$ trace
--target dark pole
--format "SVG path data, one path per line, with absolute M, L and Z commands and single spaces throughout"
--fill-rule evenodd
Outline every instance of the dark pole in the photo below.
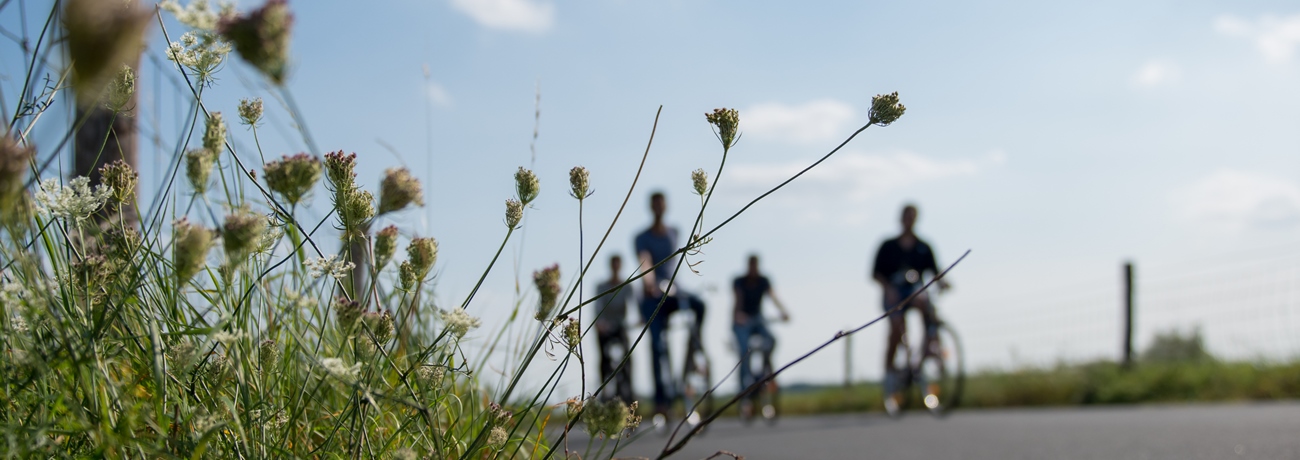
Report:
M 1133 262 L 1125 262 L 1123 271 L 1124 279 L 1124 327 L 1123 350 L 1123 358 L 1122 363 L 1124 368 L 1130 368 L 1132 365 L 1133 349 L 1133 329 L 1134 307 L 1134 287 Z

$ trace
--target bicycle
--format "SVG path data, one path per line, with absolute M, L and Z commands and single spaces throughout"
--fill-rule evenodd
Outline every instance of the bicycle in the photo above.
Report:
M 908 305 L 903 314 L 912 316 L 906 321 L 909 326 L 903 333 L 903 337 L 895 353 L 895 362 L 904 363 L 895 374 L 895 387 L 892 393 L 886 387 L 883 395 L 885 412 L 892 418 L 900 417 L 903 409 L 910 406 L 913 386 L 921 392 L 920 402 L 932 415 L 943 417 L 960 404 L 965 378 L 964 358 L 960 340 L 953 328 L 936 315 L 932 330 L 925 331 L 924 313 L 919 308 L 934 309 L 925 297 L 920 299 L 925 307 Z M 916 336 L 922 337 L 921 347 L 914 347 L 909 339 Z M 918 331 L 916 325 L 921 325 Z
M 693 324 L 690 330 L 685 357 L 684 356 L 680 383 L 681 387 L 680 395 L 683 403 L 683 410 L 687 423 L 691 425 L 698 425 L 702 419 L 713 412 L 711 367 L 708 357 L 703 348 L 699 326 Z
M 746 425 L 752 423 L 755 417 L 754 407 L 758 408 L 757 415 L 761 416 L 770 425 L 775 425 L 779 412 L 779 387 L 774 379 L 769 379 L 742 401 L 740 411 L 740 418 Z M 750 369 L 753 375 L 753 381 L 760 381 L 772 375 L 775 371 L 772 359 L 772 354 L 774 350 L 774 341 L 760 334 L 751 334 L 748 338 L 750 355 L 741 359 L 750 359 Z

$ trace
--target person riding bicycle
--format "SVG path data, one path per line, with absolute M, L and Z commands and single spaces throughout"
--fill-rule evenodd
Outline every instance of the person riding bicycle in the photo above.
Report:
M 596 330 L 600 353 L 600 373 L 602 381 L 609 381 L 612 391 L 605 393 L 618 398 L 628 405 L 635 401 L 631 385 L 631 365 L 630 357 L 616 375 L 614 371 L 630 350 L 626 325 L 627 305 L 633 301 L 633 287 L 629 284 L 614 292 L 601 297 L 595 304 L 597 308 L 594 323 Z M 621 274 L 622 261 L 620 255 L 613 255 L 610 259 L 610 277 L 596 286 L 596 294 L 612 290 L 623 284 L 624 280 Z M 611 353 L 616 346 L 623 350 L 623 356 L 615 356 Z
M 901 217 L 902 233 L 898 236 L 882 243 L 876 255 L 872 271 L 872 278 L 880 285 L 883 292 L 883 309 L 889 313 L 889 329 L 885 359 L 885 379 L 886 409 L 891 412 L 897 411 L 900 399 L 898 370 L 895 356 L 906 329 L 905 316 L 907 308 L 916 308 L 921 311 L 925 325 L 924 348 L 928 352 L 938 326 L 937 315 L 928 295 L 923 292 L 912 298 L 908 305 L 894 310 L 904 300 L 922 286 L 922 278 L 928 271 L 933 277 L 939 274 L 933 251 L 929 244 L 919 238 L 913 231 L 918 212 L 916 206 L 908 204 L 903 208 Z M 948 288 L 947 282 L 939 278 L 937 285 L 941 291 Z
M 773 290 L 770 281 L 759 272 L 759 259 L 757 255 L 749 255 L 746 274 L 733 280 L 733 289 L 735 300 L 733 331 L 736 337 L 740 360 L 739 371 L 739 385 L 742 392 L 755 382 L 750 357 L 750 336 L 759 335 L 766 342 L 769 352 L 775 347 L 775 338 L 767 327 L 766 322 L 761 310 L 763 297 L 767 296 L 778 309 L 782 321 L 789 321 L 788 312 Z M 752 411 L 752 406 L 747 399 L 741 406 L 741 411 Z
M 639 262 L 638 273 L 659 264 L 655 269 L 643 277 L 643 287 L 640 311 L 643 321 L 649 323 L 652 356 L 651 367 L 654 380 L 655 414 L 667 414 L 674 386 L 665 332 L 668 326 L 668 315 L 682 309 L 690 309 L 694 314 L 694 329 L 691 333 L 698 336 L 705 315 L 705 305 L 701 299 L 682 290 L 677 285 L 680 280 L 673 277 L 679 261 L 673 255 L 678 249 L 678 231 L 664 222 L 666 200 L 663 192 L 654 192 L 650 198 L 650 206 L 653 216 L 653 224 L 635 237 L 634 246 Z M 674 281 L 669 289 L 669 279 Z

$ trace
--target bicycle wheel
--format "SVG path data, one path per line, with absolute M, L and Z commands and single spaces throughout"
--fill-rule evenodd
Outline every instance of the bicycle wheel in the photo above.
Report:
M 926 408 L 934 415 L 941 417 L 960 404 L 964 382 L 964 360 L 960 340 L 953 329 L 941 320 L 937 330 L 937 341 L 927 345 L 927 351 L 923 356 L 918 366 L 922 395 L 922 401 Z
M 773 378 L 765 382 L 762 386 L 759 391 L 756 405 L 762 417 L 766 420 L 769 425 L 774 425 L 779 415 L 779 387 L 775 379 Z M 770 376 L 775 372 L 771 360 L 771 351 L 769 348 L 763 355 L 763 363 L 762 370 L 758 375 L 762 377 Z
M 687 422 L 692 425 L 696 425 L 713 412 L 711 392 L 712 385 L 709 361 L 707 356 L 702 348 L 698 335 L 692 334 L 685 359 L 682 377 L 682 392 L 685 417 Z
M 892 418 L 901 417 L 903 409 L 908 406 L 913 377 L 912 354 L 906 333 L 895 351 L 895 365 L 897 370 L 891 374 L 887 373 L 882 382 L 881 389 L 881 396 L 883 400 L 883 407 L 887 415 Z

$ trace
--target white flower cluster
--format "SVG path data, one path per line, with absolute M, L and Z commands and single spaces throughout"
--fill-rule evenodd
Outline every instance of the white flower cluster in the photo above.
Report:
M 348 379 L 357 375 L 360 370 L 361 364 L 357 363 L 351 366 L 347 366 L 343 360 L 339 358 L 325 358 L 321 360 L 322 366 L 327 373 L 339 379 Z
M 446 323 L 446 327 L 450 334 L 458 338 L 462 338 L 472 329 L 480 327 L 481 323 L 479 319 L 471 316 L 462 308 L 455 308 L 450 311 L 444 311 L 440 312 L 441 319 Z
M 231 46 L 210 34 L 205 34 L 202 40 L 193 32 L 188 32 L 181 36 L 179 42 L 172 42 L 167 53 L 168 59 L 192 70 L 202 80 L 207 80 L 223 61 L 225 57 L 231 50 Z
M 89 185 L 89 179 L 84 176 L 71 179 L 67 187 L 61 186 L 57 179 L 48 179 L 42 183 L 35 195 L 40 210 L 43 215 L 68 219 L 72 219 L 79 222 L 84 220 L 103 206 L 112 193 L 112 188 L 100 185 L 92 189 Z
M 308 309 L 316 306 L 317 304 L 316 298 L 308 295 L 304 295 L 296 291 L 290 289 L 286 287 L 283 291 L 284 299 L 286 301 L 286 305 L 300 309 Z
M 234 330 L 229 332 L 225 331 L 220 331 L 211 335 L 211 339 L 222 344 L 228 346 L 237 341 L 248 337 L 247 333 L 238 330 Z
M 0 282 L 0 306 L 11 307 L 20 305 L 23 299 L 28 294 L 21 284 L 16 282 Z
M 178 21 L 192 28 L 205 31 L 215 31 L 221 18 L 235 15 L 235 5 L 231 2 L 222 2 L 218 4 L 219 11 L 214 11 L 208 0 L 195 0 L 185 7 L 181 7 L 176 0 L 165 0 L 159 4 L 159 8 L 174 15 Z
M 284 233 L 282 229 L 277 225 L 279 221 L 268 215 L 268 224 L 265 231 L 259 238 L 256 251 L 262 254 L 266 254 L 271 252 L 277 242 L 283 237 Z
M 343 279 L 356 266 L 352 262 L 344 261 L 337 255 L 331 255 L 327 257 L 308 259 L 305 264 L 309 270 L 309 274 L 314 278 L 319 278 L 323 276 L 328 275 L 336 279 Z

